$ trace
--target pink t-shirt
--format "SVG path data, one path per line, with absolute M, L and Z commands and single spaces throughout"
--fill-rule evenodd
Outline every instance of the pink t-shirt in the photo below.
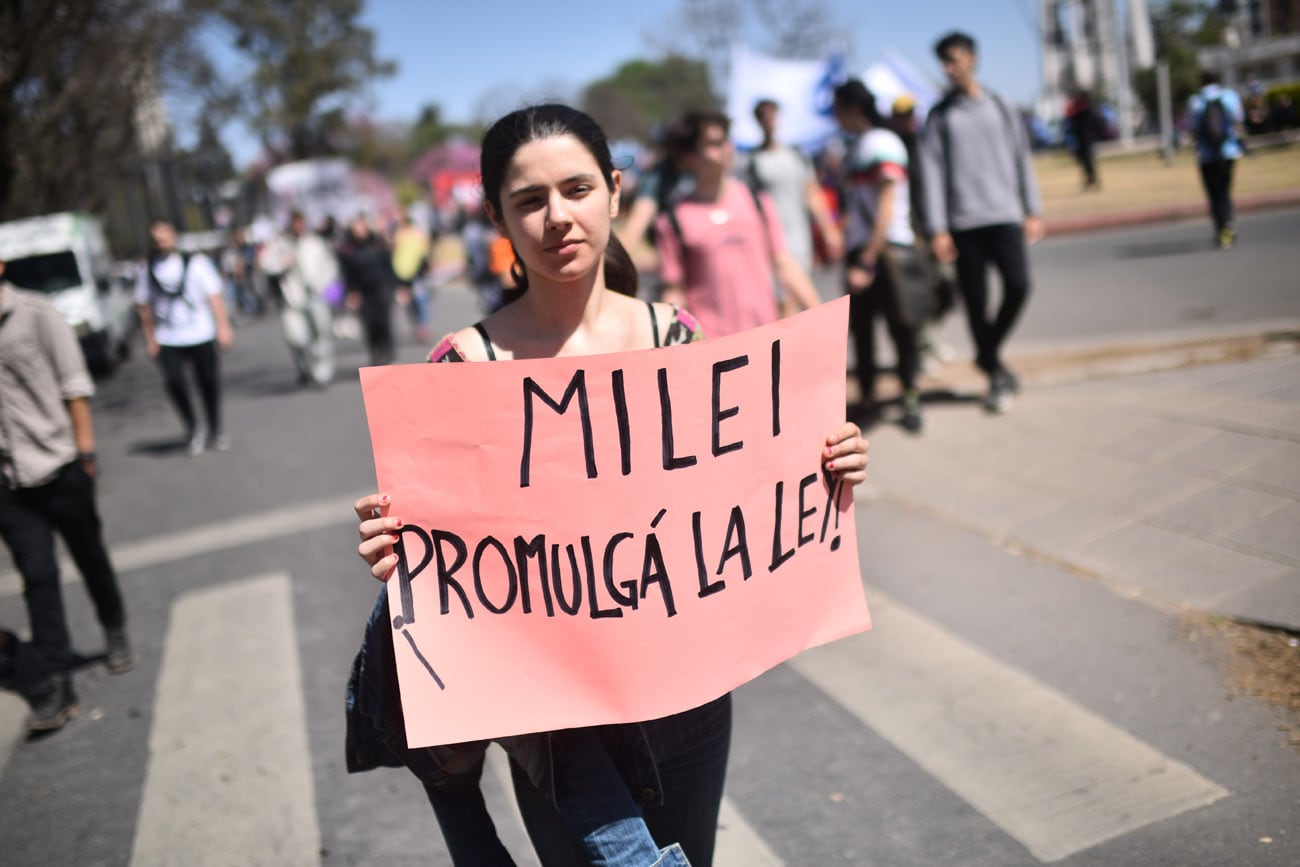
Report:
M 665 213 L 658 217 L 656 235 L 661 262 L 661 277 L 665 285 L 680 285 L 684 289 L 686 306 L 696 315 L 704 335 L 711 338 L 724 336 L 776 321 L 779 315 L 772 262 L 774 251 L 785 251 L 785 242 L 774 205 L 765 193 L 758 194 L 768 219 L 761 219 L 750 191 L 740 181 L 728 178 L 718 202 L 681 201 L 675 209 L 682 236 L 680 240 Z

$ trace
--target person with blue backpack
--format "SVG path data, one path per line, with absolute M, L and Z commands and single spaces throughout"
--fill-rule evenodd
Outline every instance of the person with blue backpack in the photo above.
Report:
M 1214 226 L 1214 241 L 1220 249 L 1231 249 L 1236 239 L 1231 191 L 1235 162 L 1245 153 L 1239 129 L 1244 119 L 1243 107 L 1237 92 L 1220 86 L 1218 73 L 1208 70 L 1201 73 L 1202 88 L 1189 99 L 1190 127 L 1194 135 L 1198 165 Z

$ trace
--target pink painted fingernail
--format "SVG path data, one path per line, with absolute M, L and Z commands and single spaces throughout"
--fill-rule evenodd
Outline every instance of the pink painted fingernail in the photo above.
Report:
M 403 525 L 403 523 L 402 519 L 398 518 L 397 520 L 396 518 L 396 527 L 400 529 Z

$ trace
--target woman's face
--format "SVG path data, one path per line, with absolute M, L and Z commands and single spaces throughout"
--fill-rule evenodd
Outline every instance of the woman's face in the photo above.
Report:
M 569 134 L 531 141 L 518 149 L 507 168 L 500 193 L 501 213 L 491 213 L 495 226 L 509 238 L 528 272 L 530 285 L 540 280 L 566 282 L 583 277 L 601 264 L 610 235 L 612 219 L 617 215 L 621 180 L 619 172 L 613 172 L 613 189 L 608 188 L 596 160 L 580 141 Z

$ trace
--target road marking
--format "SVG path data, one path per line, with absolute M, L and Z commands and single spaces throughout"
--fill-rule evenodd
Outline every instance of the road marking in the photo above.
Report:
M 808 651 L 791 661 L 794 668 L 1043 861 L 1055 861 L 1147 825 L 1217 801 L 1229 792 L 1042 684 L 1000 662 L 875 591 L 869 591 L 874 630 Z
M 175 601 L 162 658 L 150 742 L 150 756 L 131 863 L 136 867 L 183 864 L 210 867 L 261 865 L 319 865 L 320 842 L 288 574 L 276 573 L 186 593 Z
M 720 811 L 714 867 L 784 867 L 784 863 L 767 845 L 758 833 L 744 818 L 733 802 L 724 797 Z M 520 867 L 535 867 L 538 863 L 535 853 L 529 847 L 525 853 L 507 837 L 501 817 L 507 817 L 509 827 L 517 827 L 527 840 L 522 818 L 512 795 L 512 785 L 508 759 L 503 750 L 495 747 L 488 751 L 487 769 L 496 786 L 484 786 L 485 799 L 502 832 L 503 839 Z
M 0 692 L 0 777 L 1 777 L 10 757 L 19 742 L 26 734 L 26 722 L 29 711 L 27 703 L 15 693 Z
M 265 541 L 274 538 L 336 525 L 354 524 L 357 520 L 351 506 L 364 492 L 348 497 L 332 497 L 306 501 L 242 517 L 214 522 L 184 530 L 116 545 L 110 548 L 110 558 L 118 573 L 141 569 L 177 560 Z M 0 574 L 0 596 L 22 593 L 21 577 L 13 570 Z M 66 584 L 80 581 L 79 573 L 71 560 L 65 556 L 60 559 L 61 581 Z

